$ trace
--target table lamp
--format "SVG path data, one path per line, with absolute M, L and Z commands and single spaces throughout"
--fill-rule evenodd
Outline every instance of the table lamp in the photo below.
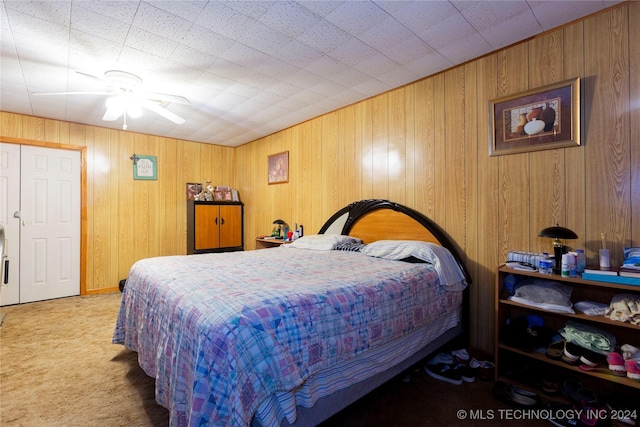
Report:
M 274 229 L 272 233 L 272 235 L 277 232 L 277 233 L 278 234 L 273 237 L 283 237 L 282 233 L 284 229 L 288 229 L 288 224 L 284 221 L 281 219 L 276 219 L 276 220 L 272 222 L 278 227 L 274 227 Z M 286 238 L 286 234 L 284 237 Z
M 566 245 L 563 244 L 560 239 L 566 240 L 567 239 L 577 239 L 578 237 L 576 233 L 567 228 L 561 227 L 557 224 L 554 226 L 545 228 L 539 232 L 538 236 L 540 237 L 553 238 L 553 245 L 555 262 L 554 271 L 555 274 L 560 274 L 562 254 L 566 253 Z

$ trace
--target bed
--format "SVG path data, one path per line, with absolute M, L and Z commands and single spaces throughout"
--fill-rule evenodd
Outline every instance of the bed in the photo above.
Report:
M 156 402 L 169 409 L 171 426 L 217 425 L 224 426 L 317 425 L 447 343 L 464 336 L 467 319 L 466 297 L 471 280 L 457 249 L 441 228 L 419 212 L 386 200 L 364 200 L 350 204 L 334 214 L 315 235 L 306 236 L 293 243 L 269 250 L 161 257 L 141 260 L 132 266 L 124 291 L 112 342 L 137 352 L 140 367 L 156 380 Z

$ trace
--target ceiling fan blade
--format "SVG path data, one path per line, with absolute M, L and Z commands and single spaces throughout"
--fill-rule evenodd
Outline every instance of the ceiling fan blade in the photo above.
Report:
M 120 109 L 116 108 L 108 108 L 105 113 L 102 119 L 104 121 L 114 121 L 118 119 L 123 113 L 124 112 Z
M 141 96 L 152 101 L 166 102 L 183 104 L 184 105 L 191 105 L 190 101 L 186 98 L 178 95 L 165 94 L 161 93 L 149 92 L 143 92 Z
M 87 73 L 75 70 L 76 73 L 94 80 L 96 80 L 100 82 L 107 83 L 104 79 Z
M 115 93 L 112 91 L 79 91 L 75 92 L 71 91 L 72 92 L 32 92 L 31 94 L 35 96 L 42 96 L 63 95 L 111 95 Z
M 152 101 L 143 99 L 141 102 L 144 107 L 171 121 L 177 124 L 183 124 L 186 120 L 172 112 L 160 106 Z

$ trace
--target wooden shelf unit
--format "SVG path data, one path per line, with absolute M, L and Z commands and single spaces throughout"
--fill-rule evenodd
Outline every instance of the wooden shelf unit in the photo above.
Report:
M 640 391 L 640 382 L 624 377 L 614 375 L 609 372 L 607 365 L 602 365 L 602 369 L 586 371 L 558 360 L 551 359 L 544 354 L 536 352 L 528 352 L 501 342 L 501 336 L 507 319 L 529 314 L 535 314 L 545 318 L 545 325 L 557 330 L 563 327 L 568 319 L 573 319 L 582 323 L 591 324 L 602 330 L 607 331 L 615 336 L 618 346 L 626 343 L 636 346 L 640 346 L 640 327 L 629 323 L 612 320 L 603 316 L 591 316 L 580 313 L 575 314 L 552 312 L 506 299 L 503 294 L 505 277 L 512 274 L 519 279 L 530 278 L 547 280 L 571 286 L 573 290 L 571 298 L 572 302 L 587 300 L 608 304 L 613 296 L 620 293 L 640 294 L 640 287 L 636 286 L 586 280 L 579 277 L 563 277 L 559 275 L 544 275 L 537 272 L 531 272 L 511 269 L 503 265 L 499 267 L 496 282 L 495 315 L 495 329 L 496 333 L 495 344 L 496 381 L 506 373 L 504 367 L 512 358 L 520 357 L 559 368 L 575 376 L 581 376 L 587 379 L 628 387 L 627 392 L 631 390 Z

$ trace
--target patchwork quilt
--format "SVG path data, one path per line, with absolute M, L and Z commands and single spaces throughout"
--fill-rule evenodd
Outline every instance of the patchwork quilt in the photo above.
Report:
M 156 401 L 170 410 L 171 426 L 248 426 L 257 407 L 274 393 L 296 389 L 312 374 L 386 344 L 436 320 L 460 304 L 460 292 L 449 291 L 440 281 L 431 264 L 393 261 L 346 251 L 317 251 L 282 247 L 268 250 L 151 258 L 139 261 L 132 268 L 126 283 L 112 341 L 137 352 L 140 365 L 148 375 L 156 378 Z

